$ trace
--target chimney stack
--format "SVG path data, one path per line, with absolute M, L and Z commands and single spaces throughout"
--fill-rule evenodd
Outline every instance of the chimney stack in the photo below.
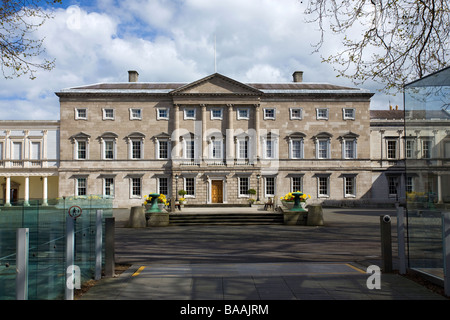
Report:
M 302 82 L 303 80 L 303 71 L 297 71 L 293 73 L 293 81 L 296 82 Z
M 131 70 L 133 71 L 128 71 L 129 77 L 129 82 L 138 82 L 139 73 L 136 71 L 135 71 Z

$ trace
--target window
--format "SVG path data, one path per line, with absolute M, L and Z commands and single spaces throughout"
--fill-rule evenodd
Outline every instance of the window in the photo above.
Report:
M 450 141 L 445 141 L 444 146 L 444 156 L 446 159 L 450 159 Z
M 291 180 L 291 190 L 294 192 L 298 191 L 302 191 L 303 189 L 302 181 L 302 177 L 298 176 L 299 177 L 292 177 Z
M 132 140 L 131 143 L 132 143 L 131 158 L 134 159 L 141 159 L 142 152 L 141 151 L 141 141 L 139 140 Z
M 319 139 L 317 143 L 317 147 L 318 149 L 317 154 L 317 158 L 320 159 L 328 159 L 329 157 L 329 140 L 327 139 Z
M 237 119 L 240 120 L 248 120 L 249 118 L 249 109 L 247 108 L 238 108 L 237 111 Z
M 134 197 L 141 197 L 141 179 L 140 177 L 138 178 L 131 178 L 131 196 Z
M 275 177 L 266 177 L 265 180 L 265 196 L 268 197 L 273 197 L 275 194 Z
M 77 141 L 77 159 L 87 159 L 87 142 L 85 141 Z
M 423 140 L 422 143 L 422 157 L 427 159 L 431 158 L 431 150 L 432 146 L 431 143 L 433 141 L 429 140 Z
M 321 176 L 319 177 L 318 178 L 318 196 L 321 197 L 329 197 L 329 177 Z
M 291 158 L 294 159 L 299 159 L 303 158 L 303 140 L 301 139 L 290 140 L 291 146 Z
M 184 190 L 186 191 L 186 196 L 196 197 L 195 196 L 195 178 L 191 177 L 186 177 L 185 180 L 185 186 Z
M 196 118 L 196 109 L 192 108 L 188 108 L 184 109 L 184 119 L 187 120 L 195 120 Z
M 211 110 L 211 120 L 222 120 L 223 118 L 223 110 L 220 108 L 214 108 L 212 109 Z
M 290 108 L 290 119 L 293 120 L 301 120 L 302 118 L 302 109 L 300 108 Z
M 104 196 L 109 197 L 114 197 L 114 178 L 104 178 Z
M 413 177 L 409 176 L 407 176 L 406 179 L 406 192 L 413 192 L 414 188 L 413 187 Z
M 414 141 L 409 139 L 410 140 L 406 140 L 406 158 L 413 158 L 414 156 Z
M 265 158 L 274 158 L 274 141 L 272 140 L 266 140 L 266 147 L 265 154 Z
M 3 152 L 4 148 L 3 147 L 3 142 L 0 142 L 0 160 L 3 160 L 4 159 Z
M 249 191 L 249 178 L 247 177 L 239 177 L 239 196 L 249 197 L 248 189 Z
M 344 179 L 344 192 L 345 192 L 344 196 L 347 197 L 355 197 L 356 195 L 355 181 L 355 177 L 353 176 L 345 176 Z
M 114 141 L 112 140 L 104 140 L 104 159 L 114 159 Z
M 76 196 L 83 196 L 87 195 L 87 178 L 77 178 L 76 181 Z
M 261 137 L 262 143 L 261 142 L 262 150 L 262 155 L 263 159 L 276 159 L 278 156 L 278 135 L 271 132 L 266 135 L 268 136 L 263 136 Z
M 265 108 L 264 111 L 264 120 L 275 120 L 275 109 L 273 108 Z
M 396 159 L 397 157 L 397 141 L 395 140 L 388 140 L 387 143 L 387 158 L 390 159 Z
M 22 160 L 22 142 L 13 142 L 13 152 L 12 159 L 15 160 Z
M 169 141 L 167 140 L 158 140 L 158 159 L 168 159 L 169 157 Z
M 195 159 L 195 141 L 193 140 L 186 140 L 185 143 L 185 158 L 188 159 Z
M 344 146 L 344 159 L 355 159 L 356 157 L 356 140 L 350 139 L 346 139 L 342 142 L 344 143 L 343 148 Z
M 238 141 L 238 158 L 241 159 L 248 159 L 248 140 L 246 139 L 241 139 L 239 140 Z
M 317 109 L 316 110 L 316 118 L 319 120 L 328 120 L 328 109 L 326 108 L 319 108 Z
M 40 146 L 40 142 L 32 142 L 31 145 L 30 156 L 31 160 L 40 160 L 41 156 Z
M 76 108 L 75 111 L 75 119 L 78 120 L 87 120 L 87 109 L 85 108 Z
M 105 108 L 104 110 L 103 108 L 103 120 L 114 120 L 115 116 L 114 113 L 114 109 L 109 108 Z
M 351 108 L 344 108 L 343 111 L 343 119 L 346 120 L 354 120 L 355 118 L 355 109 Z
M 389 196 L 395 196 L 397 195 L 398 179 L 397 177 L 388 177 L 388 188 Z
M 211 147 L 211 158 L 214 159 L 222 159 L 223 157 L 222 149 L 223 145 L 223 142 L 220 140 L 213 139 L 215 140 L 212 140 L 210 145 Z
M 142 120 L 142 110 L 137 108 L 131 108 L 130 111 L 130 120 Z
M 166 108 L 158 108 L 157 111 L 157 120 L 169 120 L 169 110 Z
M 166 177 L 160 177 L 158 180 L 158 192 L 161 194 L 168 196 L 169 194 L 168 178 Z

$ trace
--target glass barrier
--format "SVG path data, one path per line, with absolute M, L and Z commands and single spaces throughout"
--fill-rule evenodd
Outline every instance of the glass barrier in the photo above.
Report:
M 443 265 L 442 238 L 442 213 L 450 210 L 450 68 L 447 68 L 406 85 L 404 89 L 405 119 L 405 132 L 404 141 L 406 174 L 405 178 L 408 231 L 409 257 L 410 267 L 424 270 L 442 275 Z
M 444 266 L 443 259 L 443 248 L 442 225 L 442 221 L 441 212 L 437 211 L 428 211 L 414 210 L 409 212 L 407 219 L 408 237 L 409 267 L 443 279 L 443 270 Z
M 81 283 L 93 278 L 95 274 L 95 248 L 96 226 L 96 214 L 99 209 L 103 210 L 103 230 L 104 228 L 104 219 L 113 216 L 111 200 L 95 196 L 89 196 L 85 198 L 76 198 L 56 199 L 48 202 L 48 206 L 39 205 L 40 201 L 31 202 L 29 206 L 15 205 L 8 207 L 0 207 L 0 300 L 8 300 L 15 299 L 16 241 L 16 229 L 21 228 L 29 228 L 29 258 L 28 281 L 28 300 L 45 300 L 64 299 L 66 275 L 66 218 L 70 215 L 76 215 L 75 224 L 75 243 L 74 247 L 75 265 L 79 267 L 81 272 Z M 72 208 L 81 209 L 77 211 L 68 211 Z

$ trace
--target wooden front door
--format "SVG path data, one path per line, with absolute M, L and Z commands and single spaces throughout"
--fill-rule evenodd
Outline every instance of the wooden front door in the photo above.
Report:
M 211 190 L 211 197 L 212 203 L 222 203 L 223 201 L 223 181 L 221 180 L 214 180 L 212 181 Z

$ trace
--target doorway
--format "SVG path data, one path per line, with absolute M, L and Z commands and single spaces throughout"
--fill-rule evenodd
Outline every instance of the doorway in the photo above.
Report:
M 223 181 L 221 180 L 212 180 L 211 183 L 211 199 L 212 203 L 223 203 Z

